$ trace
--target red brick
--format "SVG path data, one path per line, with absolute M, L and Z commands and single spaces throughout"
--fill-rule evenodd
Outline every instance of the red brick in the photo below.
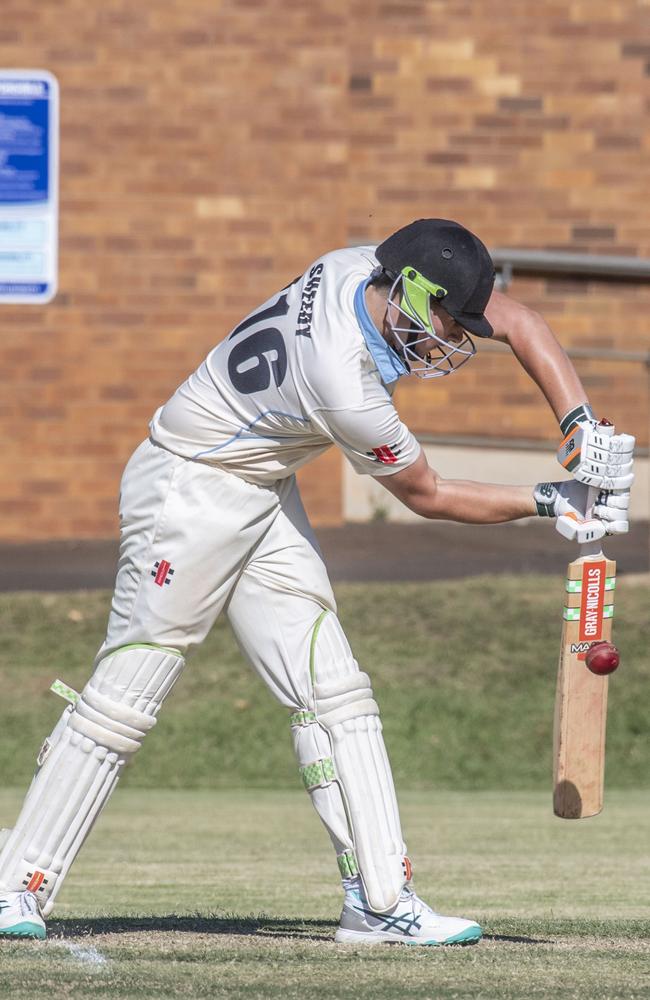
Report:
M 642 219 L 647 193 L 644 153 L 650 149 L 647 24 L 643 6 L 602 1 L 567 8 L 558 0 L 510 5 L 448 4 L 442 20 L 432 0 L 306 7 L 303 0 L 285 0 L 281 18 L 276 5 L 250 0 L 220 6 L 199 0 L 171 0 L 155 5 L 63 0 L 57 4 L 4 0 L 0 33 L 0 65 L 48 65 L 62 86 L 60 293 L 48 307 L 0 306 L 4 449 L 0 467 L 1 538 L 97 536 L 116 533 L 115 500 L 121 465 L 145 433 L 148 416 L 240 318 L 324 251 L 354 239 L 377 240 L 412 218 L 436 214 L 458 217 L 490 244 L 650 256 L 650 227 Z M 396 397 L 407 421 L 420 433 L 507 435 L 553 440 L 557 430 L 544 402 L 510 356 L 484 354 L 443 384 L 405 384 Z M 650 286 L 517 276 L 511 292 L 547 316 L 565 344 L 646 350 Z M 597 404 L 616 399 L 616 422 L 636 431 L 647 446 L 648 384 L 644 366 L 581 360 L 576 364 Z M 321 523 L 339 519 L 341 460 L 334 449 L 300 474 L 308 509 Z M 41 482 L 61 486 L 25 503 L 28 485 Z

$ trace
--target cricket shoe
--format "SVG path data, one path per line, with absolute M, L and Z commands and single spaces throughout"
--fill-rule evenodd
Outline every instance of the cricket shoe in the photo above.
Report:
M 476 922 L 460 918 L 443 916 L 436 913 L 407 886 L 402 891 L 396 905 L 390 911 L 383 913 L 371 911 L 359 883 L 358 887 L 347 889 L 340 921 L 335 937 L 336 943 L 359 944 L 371 944 L 398 943 L 430 946 L 475 943 L 482 937 L 482 930 Z
M 26 891 L 18 892 L 0 892 L 0 937 L 5 936 L 23 937 L 44 939 L 46 935 L 46 927 L 40 912 L 37 900 L 33 893 Z

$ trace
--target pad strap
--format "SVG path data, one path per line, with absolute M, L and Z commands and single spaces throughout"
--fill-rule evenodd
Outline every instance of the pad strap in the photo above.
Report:
M 359 873 L 359 868 L 354 850 L 348 849 L 337 856 L 337 862 L 339 869 L 342 878 L 356 877 Z
M 304 726 L 312 724 L 316 721 L 316 714 L 312 711 L 305 710 L 303 711 L 298 711 L 291 714 L 289 720 L 290 726 Z
M 300 772 L 303 783 L 305 787 L 308 791 L 318 787 L 324 787 L 328 785 L 337 778 L 333 760 L 330 756 L 329 758 L 321 759 L 300 767 Z
M 63 698 L 71 704 L 76 705 L 81 696 L 77 691 L 69 686 L 59 679 L 57 679 L 50 685 L 50 691 L 58 695 Z

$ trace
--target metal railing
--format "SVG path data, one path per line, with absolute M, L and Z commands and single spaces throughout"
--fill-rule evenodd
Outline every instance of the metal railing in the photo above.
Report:
M 650 281 L 650 258 L 528 249 L 504 248 L 494 248 L 490 253 L 497 272 L 497 288 L 505 291 L 516 273 L 523 273 L 552 276 L 562 275 L 585 279 L 593 278 L 605 281 L 624 281 L 642 284 Z M 648 374 L 648 395 L 650 399 L 650 351 L 630 351 L 606 348 L 584 347 L 568 347 L 565 351 L 571 359 L 588 359 L 643 364 Z M 481 343 L 481 350 L 508 350 L 506 345 L 488 340 Z M 350 245 L 365 245 L 373 241 L 353 241 Z M 646 455 L 649 449 L 642 449 Z
M 585 254 L 556 251 L 506 248 L 496 248 L 490 252 L 497 274 L 497 283 L 501 290 L 506 290 L 516 272 L 543 275 L 563 275 L 586 279 L 593 278 L 611 281 L 631 281 L 641 284 L 650 281 L 650 259 L 626 256 Z M 650 351 L 630 351 L 606 348 L 582 347 L 569 347 L 565 352 L 573 359 L 597 359 L 615 362 L 630 362 L 645 365 L 650 379 Z M 493 350 L 505 346 L 495 342 L 489 344 Z
M 639 364 L 645 367 L 647 375 L 647 397 L 650 402 L 650 351 L 629 351 L 606 348 L 584 347 L 571 346 L 563 349 L 572 360 L 600 360 L 615 363 L 626 363 Z M 510 353 L 510 347 L 499 341 L 485 340 L 480 343 L 480 352 L 495 353 Z M 650 453 L 650 446 L 642 447 L 637 446 L 636 453 L 637 457 L 648 457 Z M 552 443 L 540 442 L 534 445 L 528 442 L 531 447 L 550 448 Z M 484 445 L 489 443 L 489 438 L 482 438 Z M 513 447 L 520 447 L 520 443 L 515 443 Z
M 630 280 L 642 283 L 650 280 L 650 258 L 613 255 L 603 255 L 530 249 L 506 248 L 493 248 L 490 252 L 501 286 L 507 287 L 514 273 L 561 274 L 585 278 L 599 278 L 603 280 Z M 366 239 L 357 239 L 347 242 L 350 247 L 374 245 L 375 241 L 370 237 Z
M 629 351 L 610 348 L 580 347 L 573 346 L 564 348 L 566 354 L 573 359 L 588 359 L 635 363 L 643 364 L 650 369 L 650 351 Z M 511 352 L 509 346 L 499 341 L 485 339 L 480 344 L 480 350 Z
M 650 282 L 650 259 L 626 256 L 600 255 L 512 248 L 497 248 L 489 252 L 496 267 L 499 286 L 503 290 L 509 285 L 515 273 L 531 273 L 543 275 L 562 275 L 613 281 L 618 280 L 640 282 Z

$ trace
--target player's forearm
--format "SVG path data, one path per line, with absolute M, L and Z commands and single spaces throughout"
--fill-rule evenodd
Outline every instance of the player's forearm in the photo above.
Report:
M 494 326 L 496 338 L 508 344 L 521 365 L 541 390 L 558 420 L 576 406 L 588 400 L 588 396 L 570 359 L 541 315 L 499 293 L 494 293 L 486 313 Z
M 536 506 L 532 496 L 532 487 L 490 484 L 459 480 L 446 480 L 438 478 L 436 485 L 435 492 L 426 506 L 430 512 L 424 513 L 426 517 L 476 524 L 489 524 L 506 522 L 537 514 Z
M 535 515 L 537 511 L 532 486 L 511 486 L 481 483 L 470 481 L 443 479 L 429 468 L 425 477 L 421 477 L 417 483 L 405 488 L 394 488 L 389 476 L 382 483 L 408 507 L 419 515 L 429 519 L 452 520 L 458 522 L 477 524 L 496 524 Z
M 509 339 L 510 345 L 520 364 L 541 389 L 558 421 L 573 408 L 589 398 L 570 359 L 540 315 L 533 314 L 526 329 L 515 333 Z

